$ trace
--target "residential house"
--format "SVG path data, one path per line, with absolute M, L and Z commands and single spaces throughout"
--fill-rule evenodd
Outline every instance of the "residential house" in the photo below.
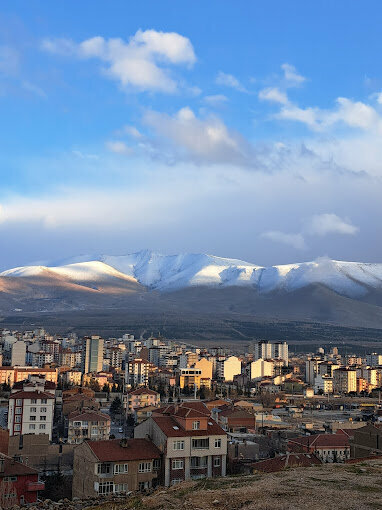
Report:
M 45 486 L 39 479 L 38 471 L 18 461 L 11 457 L 1 454 L 0 457 L 0 508 L 11 508 L 17 505 L 32 504 L 37 502 L 39 491 L 44 490 Z
M 147 387 L 140 387 L 133 390 L 128 391 L 123 397 L 124 401 L 124 406 L 128 414 L 132 414 L 136 417 L 137 410 L 150 406 L 158 407 L 160 404 L 160 394 L 152 390 Z
M 81 444 L 85 439 L 98 440 L 104 440 L 109 439 L 111 421 L 110 416 L 95 410 L 87 409 L 79 411 L 73 411 L 68 418 L 68 444 Z
M 211 418 L 209 410 L 200 402 L 184 403 L 177 405 L 169 405 L 156 411 L 149 419 L 136 426 L 133 436 L 140 438 L 149 436 L 163 454 L 164 460 L 164 486 L 174 485 L 185 480 L 221 476 L 225 476 L 226 472 L 227 442 L 227 433 Z
M 132 491 L 148 489 L 158 484 L 160 480 L 161 458 L 161 452 L 150 440 L 143 438 L 138 439 L 131 439 L 100 441 L 85 441 L 74 450 L 73 480 L 73 497 L 85 498 L 100 495 L 122 494 Z
M 296 453 L 314 453 L 323 463 L 339 462 L 343 462 L 350 457 L 350 451 L 349 436 L 342 433 L 337 433 L 335 434 L 318 434 L 294 438 L 289 439 L 287 445 L 288 451 Z

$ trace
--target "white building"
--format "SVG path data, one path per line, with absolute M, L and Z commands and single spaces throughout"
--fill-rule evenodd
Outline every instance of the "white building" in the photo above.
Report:
M 50 382 L 39 376 L 31 376 L 28 381 L 24 381 L 15 384 L 9 399 L 8 410 L 8 428 L 10 436 L 24 434 L 47 434 L 51 441 L 52 435 L 55 399 L 55 384 Z
M 258 359 L 250 364 L 250 380 L 260 380 L 264 377 L 270 376 L 271 378 L 274 374 L 274 365 L 273 361 L 270 361 L 262 359 Z
M 255 343 L 254 348 L 254 360 L 263 359 L 279 359 L 283 360 L 283 364 L 286 366 L 289 364 L 288 345 L 286 342 L 274 342 L 263 341 Z
M 329 394 L 333 393 L 333 377 L 328 375 L 317 375 L 314 379 L 314 394 L 318 394 L 322 392 L 324 394 Z
M 234 356 L 232 356 L 224 360 L 217 362 L 217 377 L 222 380 L 227 381 L 233 381 L 234 376 L 241 374 L 242 368 L 241 360 Z
M 369 366 L 374 367 L 382 365 L 382 355 L 378 354 L 374 352 L 366 356 L 366 364 Z
M 11 366 L 25 366 L 26 360 L 26 344 L 23 340 L 19 340 L 11 344 Z

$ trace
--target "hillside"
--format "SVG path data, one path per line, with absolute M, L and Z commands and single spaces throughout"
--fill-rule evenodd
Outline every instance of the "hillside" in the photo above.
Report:
M 212 479 L 189 482 L 167 489 L 160 488 L 150 496 L 135 497 L 120 503 L 107 503 L 91 506 L 92 510 L 123 510 L 128 509 L 151 510 L 211 510 L 215 509 L 236 510 L 329 510 L 333 509 L 344 510 L 366 510 L 382 508 L 382 461 L 375 460 L 354 464 L 339 464 L 325 465 L 309 468 L 288 469 L 279 473 L 229 477 L 222 479 Z

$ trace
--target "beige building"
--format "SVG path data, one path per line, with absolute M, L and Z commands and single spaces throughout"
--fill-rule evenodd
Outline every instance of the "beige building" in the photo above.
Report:
M 235 356 L 232 356 L 228 358 L 217 362 L 217 378 L 226 381 L 233 381 L 235 375 L 241 374 L 242 367 L 241 360 Z
M 68 418 L 68 444 L 80 444 L 86 439 L 90 439 L 93 441 L 104 440 L 109 439 L 111 420 L 109 416 L 101 412 L 89 409 L 85 409 L 80 411 L 75 411 L 70 414 Z
M 201 377 L 204 379 L 208 379 L 212 380 L 213 372 L 213 363 L 207 359 L 206 358 L 202 358 L 194 364 L 194 368 L 201 370 Z
M 226 476 L 227 436 L 223 430 L 210 416 L 210 411 L 200 402 L 184 403 L 177 405 L 169 405 L 155 413 L 147 420 L 135 427 L 134 436 L 143 438 L 149 436 L 164 455 L 164 486 L 175 485 L 185 480 L 211 477 Z
M 265 377 L 272 377 L 274 374 L 274 365 L 273 361 L 266 360 L 262 359 L 258 359 L 250 364 L 250 380 L 260 380 Z
M 73 497 L 83 498 L 101 495 L 123 494 L 132 491 L 148 489 L 154 486 L 159 482 L 158 475 L 160 471 L 161 455 L 157 447 L 150 440 L 145 439 L 131 439 L 100 441 L 86 441 L 74 449 L 74 459 L 72 493 Z
M 135 414 L 137 410 L 143 408 L 152 406 L 157 407 L 160 405 L 160 394 L 146 387 L 141 387 L 134 390 L 129 390 L 125 396 L 124 394 L 124 406 L 127 413 Z
M 357 391 L 357 374 L 356 370 L 345 368 L 340 368 L 333 371 L 333 391 L 337 394 L 355 392 Z

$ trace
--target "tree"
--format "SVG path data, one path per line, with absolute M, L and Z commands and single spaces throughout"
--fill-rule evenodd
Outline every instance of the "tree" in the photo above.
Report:
M 114 416 L 118 414 L 122 414 L 123 410 L 122 406 L 122 402 L 120 398 L 118 397 L 116 397 L 112 402 L 110 408 L 110 413 L 113 417 Z

